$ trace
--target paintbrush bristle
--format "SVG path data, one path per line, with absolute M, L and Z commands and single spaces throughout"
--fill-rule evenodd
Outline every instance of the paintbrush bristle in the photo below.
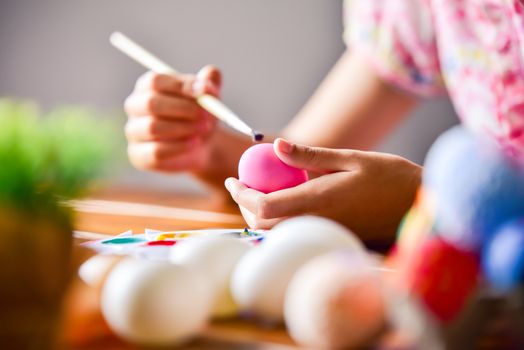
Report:
M 261 133 L 257 131 L 253 131 L 252 137 L 255 142 L 259 142 L 263 140 L 264 139 L 264 135 Z

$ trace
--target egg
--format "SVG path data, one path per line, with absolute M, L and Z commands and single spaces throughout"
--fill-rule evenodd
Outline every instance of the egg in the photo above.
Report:
M 304 263 L 317 256 L 335 250 L 344 249 L 364 253 L 364 248 L 361 242 L 345 227 L 328 219 L 312 216 L 302 216 L 283 221 L 272 229 L 261 244 L 243 256 L 239 261 L 233 273 L 231 281 L 231 289 L 235 301 L 242 309 L 251 311 L 268 320 L 279 321 L 283 320 L 283 308 L 286 289 L 293 275 Z
M 438 320 L 443 324 L 448 324 L 458 316 L 466 303 L 477 287 L 480 266 L 478 256 L 474 253 L 459 249 L 437 236 L 432 236 L 425 241 L 409 259 L 403 260 L 397 275 L 401 280 L 398 285 L 403 286 L 420 301 L 423 306 Z
M 482 264 L 485 276 L 492 286 L 502 292 L 511 292 L 521 285 L 524 280 L 524 219 L 511 221 L 501 227 L 483 249 Z
M 423 180 L 424 188 L 428 191 L 436 209 L 435 224 L 437 230 L 446 240 L 464 249 L 478 251 L 483 243 L 489 240 L 490 236 L 505 222 L 519 217 L 524 211 L 524 166 L 507 157 L 497 146 L 480 139 L 462 127 L 455 127 L 442 134 L 432 146 L 425 161 Z
M 286 164 L 278 158 L 273 148 L 273 144 L 267 143 L 261 143 L 248 148 L 241 156 L 238 167 L 239 181 L 246 185 L 246 186 L 264 193 L 268 193 L 296 186 L 308 180 L 307 171 L 293 167 Z
M 292 338 L 299 344 L 312 348 L 361 348 L 367 345 L 385 328 L 386 312 L 379 266 L 376 262 L 366 255 L 350 250 L 342 252 L 333 252 L 313 259 L 300 268 L 291 281 L 287 290 L 285 300 L 285 317 L 286 325 Z
M 230 288 L 230 280 L 233 269 L 238 261 L 251 247 L 247 242 L 232 237 L 222 236 L 217 237 L 210 237 L 194 238 L 183 241 L 179 241 L 177 245 L 172 248 L 170 254 L 170 260 L 174 263 L 192 267 L 198 270 L 210 283 L 210 289 L 214 300 L 212 313 L 215 318 L 222 318 L 234 316 L 237 312 L 237 307 L 231 295 Z
M 212 301 L 208 286 L 204 277 L 196 270 L 186 266 L 182 266 L 164 262 L 158 262 L 132 258 L 125 258 L 110 272 L 101 291 L 101 309 L 105 319 L 112 330 L 123 339 L 143 346 L 158 346 L 175 345 L 185 342 L 202 330 L 210 316 Z
M 103 255 L 99 254 L 95 255 L 84 262 L 79 268 L 78 273 L 80 279 L 88 285 L 94 287 L 98 286 L 109 271 L 117 262 L 118 258 L 112 255 Z

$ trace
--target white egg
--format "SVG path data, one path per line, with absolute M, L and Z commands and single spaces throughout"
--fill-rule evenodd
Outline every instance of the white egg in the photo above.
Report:
M 276 226 L 268 235 L 265 241 L 259 246 L 249 252 L 240 259 L 233 273 L 231 284 L 232 293 L 235 300 L 242 309 L 252 311 L 264 318 L 276 321 L 283 320 L 283 309 L 285 293 L 289 282 L 294 274 L 304 263 L 317 256 L 335 250 L 344 249 L 364 253 L 364 248 L 361 242 L 346 228 L 330 220 L 318 217 L 308 216 L 303 216 L 284 221 Z
M 290 334 L 297 343 L 313 348 L 363 348 L 384 329 L 386 308 L 385 304 L 381 270 L 375 260 L 363 254 L 357 254 L 353 251 L 346 252 L 338 251 L 317 257 L 302 266 L 293 277 L 286 292 L 285 305 L 285 321 Z
M 90 286 L 94 287 L 99 285 L 104 277 L 108 272 L 110 268 L 114 266 L 116 262 L 117 257 L 110 255 L 95 255 L 84 262 L 79 268 L 78 273 L 80 279 Z
M 340 244 L 342 248 L 347 247 L 354 248 L 360 250 L 364 250 L 364 245 L 351 231 L 344 226 L 332 220 L 322 217 L 308 215 L 306 216 L 299 216 L 283 221 L 275 226 L 267 235 L 263 245 L 267 246 L 272 245 L 288 244 L 296 241 L 312 243 L 320 245 L 326 244 L 330 246 Z
M 213 317 L 220 318 L 230 317 L 236 315 L 238 309 L 231 295 L 230 286 L 230 280 L 232 272 L 238 261 L 251 247 L 248 243 L 233 237 L 221 236 L 216 237 L 210 237 L 194 238 L 183 241 L 179 241 L 172 249 L 170 253 L 170 260 L 174 263 L 192 267 L 198 270 L 210 283 L 211 292 L 214 300 L 212 313 Z
M 107 322 L 114 332 L 125 340 L 142 345 L 153 346 L 173 345 L 182 343 L 198 333 L 205 325 L 210 316 L 211 298 L 207 284 L 199 272 L 189 267 L 163 262 L 157 262 L 140 259 L 126 258 L 116 265 L 109 275 L 102 289 L 101 296 L 101 306 L 102 312 Z

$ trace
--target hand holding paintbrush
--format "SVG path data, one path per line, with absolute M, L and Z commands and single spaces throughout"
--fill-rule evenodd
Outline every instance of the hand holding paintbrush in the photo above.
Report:
M 110 41 L 115 47 L 147 68 L 159 74 L 174 75 L 179 73 L 176 70 L 169 66 L 120 32 L 114 32 L 110 37 Z M 250 127 L 235 114 L 224 104 L 212 94 L 205 93 L 197 95 L 196 100 L 199 105 L 213 115 L 234 129 L 252 137 L 254 141 L 262 141 L 263 135 Z
M 128 142 L 128 156 L 135 167 L 146 170 L 167 172 L 180 171 L 189 171 L 209 184 L 223 189 L 223 179 L 236 175 L 237 162 L 244 149 L 252 145 L 255 132 L 237 117 L 215 97 L 219 95 L 221 75 L 218 69 L 212 66 L 203 67 L 196 75 L 180 74 L 122 34 L 114 33 L 111 37 L 111 42 L 121 51 L 152 70 L 138 79 L 134 90 L 126 100 L 125 108 L 129 118 L 125 129 Z M 216 126 L 219 116 L 230 128 Z M 230 132 L 231 127 L 241 132 Z

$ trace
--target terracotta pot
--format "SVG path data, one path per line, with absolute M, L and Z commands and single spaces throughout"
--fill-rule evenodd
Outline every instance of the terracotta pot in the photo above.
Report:
M 72 231 L 66 214 L 48 213 L 27 214 L 11 208 L 0 207 L 0 344 L 7 349 L 47 349 L 56 347 L 56 334 L 60 320 L 62 299 L 71 274 Z

